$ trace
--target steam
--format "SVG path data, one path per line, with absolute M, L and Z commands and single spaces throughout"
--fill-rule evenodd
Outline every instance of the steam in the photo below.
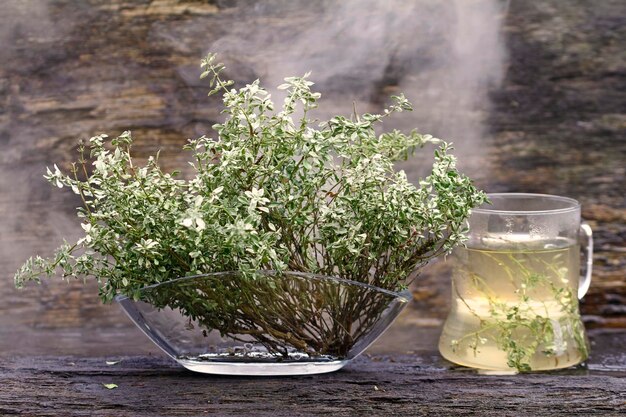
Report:
M 19 53 L 20 47 L 23 47 L 24 41 L 31 43 L 47 43 L 63 34 L 67 28 L 63 25 L 56 24 L 50 19 L 49 0 L 3 0 L 1 5 L 0 24 L 0 58 L 4 65 L 10 65 L 10 60 Z
M 292 2 L 288 13 L 281 15 L 281 7 L 252 9 L 227 30 L 225 36 L 212 43 L 208 49 L 217 52 L 235 72 L 243 65 L 260 78 L 266 87 L 278 85 L 284 76 L 302 74 L 310 70 L 317 89 L 323 93 L 324 116 L 336 113 L 348 113 L 355 101 L 359 112 L 379 111 L 390 95 L 402 92 L 414 103 L 414 112 L 386 126 L 410 129 L 416 126 L 422 131 L 453 142 L 465 170 L 470 174 L 485 173 L 485 161 L 473 159 L 473 154 L 479 153 L 489 132 L 484 123 L 490 108 L 489 91 L 499 85 L 503 77 L 505 52 L 500 30 L 505 4 L 498 0 L 457 0 L 446 2 L 423 0 L 408 2 L 400 0 L 346 0 L 339 2 Z M 425 174 L 419 158 L 403 165 L 412 177 Z

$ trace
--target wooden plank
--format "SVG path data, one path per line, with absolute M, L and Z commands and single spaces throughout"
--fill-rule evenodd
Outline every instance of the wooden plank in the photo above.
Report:
M 626 332 L 602 331 L 591 334 L 595 349 L 588 365 L 556 372 L 511 376 L 488 376 L 444 362 L 432 349 L 423 349 L 407 354 L 399 346 L 374 349 L 337 373 L 323 375 L 290 377 L 224 377 L 198 374 L 185 370 L 163 355 L 118 357 L 119 363 L 107 366 L 105 357 L 17 357 L 0 359 L 0 415 L 75 416 L 112 416 L 255 415 L 291 416 L 296 415 L 444 415 L 517 416 L 521 415 L 582 416 L 616 416 L 626 412 Z M 110 391 L 103 384 L 119 385 Z M 404 326 L 396 332 L 409 330 Z

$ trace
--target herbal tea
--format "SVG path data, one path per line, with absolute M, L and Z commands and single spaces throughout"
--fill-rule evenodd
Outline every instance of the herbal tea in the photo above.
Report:
M 567 367 L 579 363 L 588 357 L 588 349 L 583 326 L 578 311 L 577 289 L 579 277 L 579 246 L 577 242 L 562 238 L 550 240 L 526 240 L 522 237 L 513 242 L 494 239 L 480 248 L 472 247 L 460 248 L 455 251 L 455 266 L 452 289 L 452 310 L 445 324 L 438 348 L 445 358 L 462 365 L 485 369 L 524 371 L 552 369 Z

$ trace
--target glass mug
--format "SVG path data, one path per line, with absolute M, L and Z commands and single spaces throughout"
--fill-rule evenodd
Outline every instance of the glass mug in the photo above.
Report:
M 453 252 L 452 305 L 440 338 L 439 349 L 444 358 L 461 365 L 492 371 L 521 372 L 556 369 L 572 366 L 587 359 L 589 346 L 579 312 L 578 299 L 584 296 L 590 285 L 593 246 L 591 228 L 580 220 L 581 206 L 577 201 L 569 198 L 542 194 L 502 193 L 489 195 L 492 204 L 475 209 L 469 219 L 469 239 L 465 247 L 459 247 Z M 581 246 L 586 251 L 585 274 L 580 278 L 580 254 Z

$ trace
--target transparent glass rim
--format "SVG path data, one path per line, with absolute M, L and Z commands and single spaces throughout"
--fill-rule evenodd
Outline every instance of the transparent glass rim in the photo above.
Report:
M 486 214 L 517 215 L 538 215 L 561 214 L 575 212 L 581 208 L 581 204 L 576 200 L 572 198 L 561 196 L 548 194 L 528 193 L 488 193 L 487 195 L 490 200 L 493 198 L 517 198 L 540 199 L 563 202 L 569 206 L 555 209 L 529 210 L 501 210 L 490 208 L 488 205 L 473 209 L 471 213 Z
M 409 302 L 412 298 L 411 293 L 408 289 L 400 292 L 396 292 L 365 283 L 333 276 L 293 271 L 259 270 L 255 272 L 268 276 L 280 274 L 285 274 L 322 281 L 333 281 L 341 283 L 360 287 L 386 294 L 392 297 L 399 299 L 403 302 Z M 241 274 L 241 271 L 227 271 L 208 273 L 176 278 L 166 281 L 146 286 L 140 289 L 139 292 L 143 292 L 150 289 L 178 282 L 200 278 L 207 278 L 228 275 L 236 275 Z M 117 302 L 124 301 L 130 299 L 127 295 L 119 294 L 114 297 Z

